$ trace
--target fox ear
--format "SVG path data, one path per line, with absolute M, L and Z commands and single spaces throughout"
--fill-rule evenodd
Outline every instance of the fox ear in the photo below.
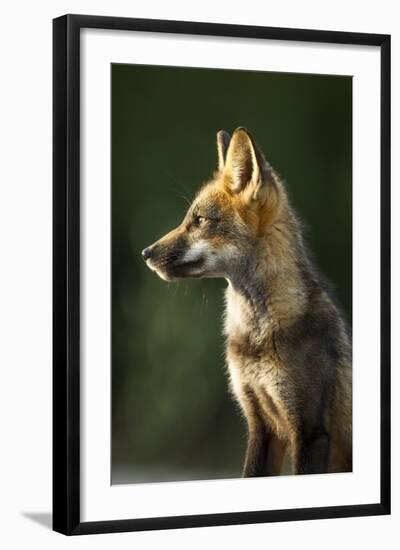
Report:
M 240 127 L 235 130 L 232 136 L 226 156 L 226 162 L 224 168 L 224 177 L 225 183 L 233 193 L 239 193 L 246 190 L 252 200 L 257 200 L 263 195 L 264 185 L 263 176 L 265 160 L 255 144 L 251 136 L 247 130 Z
M 230 140 L 230 136 L 225 130 L 220 130 L 217 134 L 217 141 L 218 163 L 218 168 L 220 172 L 224 169 L 226 156 Z

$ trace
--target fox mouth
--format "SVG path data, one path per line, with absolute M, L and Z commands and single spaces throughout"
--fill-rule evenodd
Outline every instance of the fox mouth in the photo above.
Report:
M 199 275 L 198 270 L 203 266 L 204 262 L 204 258 L 199 258 L 195 260 L 182 262 L 169 266 L 169 271 L 177 277 L 183 277 L 187 276 L 192 277 L 198 277 Z
M 163 279 L 169 282 L 182 278 L 189 277 L 197 278 L 201 276 L 200 270 L 204 263 L 204 259 L 203 257 L 190 261 L 171 261 L 158 264 L 150 260 L 146 261 L 147 266 L 153 271 L 154 271 Z

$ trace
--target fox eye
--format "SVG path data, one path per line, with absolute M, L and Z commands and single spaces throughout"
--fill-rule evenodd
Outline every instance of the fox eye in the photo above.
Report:
M 196 225 L 200 226 L 204 224 L 206 220 L 207 219 L 203 216 L 199 216 L 199 215 L 195 217 L 195 221 Z

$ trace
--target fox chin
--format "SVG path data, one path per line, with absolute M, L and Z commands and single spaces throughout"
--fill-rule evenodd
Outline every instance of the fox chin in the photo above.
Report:
M 329 293 L 310 257 L 303 239 L 301 222 L 291 205 L 283 182 L 267 161 L 251 135 L 245 128 L 239 127 L 231 135 L 224 131 L 217 132 L 218 167 L 210 180 L 203 184 L 179 226 L 141 252 L 148 267 L 166 281 L 175 281 L 182 278 L 219 277 L 227 279 L 225 324 L 226 352 L 231 392 L 239 404 L 247 423 L 248 440 L 243 472 L 244 477 L 280 475 L 285 460 L 289 458 L 293 474 L 301 474 L 352 471 L 352 391 L 351 340 L 344 318 Z

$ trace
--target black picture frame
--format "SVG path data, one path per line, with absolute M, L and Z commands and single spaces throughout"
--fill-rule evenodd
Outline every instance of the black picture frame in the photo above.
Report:
M 53 20 L 53 290 L 53 530 L 68 535 L 241 524 L 390 514 L 390 36 L 386 35 L 267 27 L 77 15 L 66 15 Z M 381 445 L 380 452 L 381 476 L 381 493 L 379 502 L 368 504 L 266 511 L 260 511 L 88 522 L 80 522 L 80 31 L 84 28 L 110 29 L 227 37 L 283 40 L 381 47 L 381 171 L 380 175 L 381 213 Z

